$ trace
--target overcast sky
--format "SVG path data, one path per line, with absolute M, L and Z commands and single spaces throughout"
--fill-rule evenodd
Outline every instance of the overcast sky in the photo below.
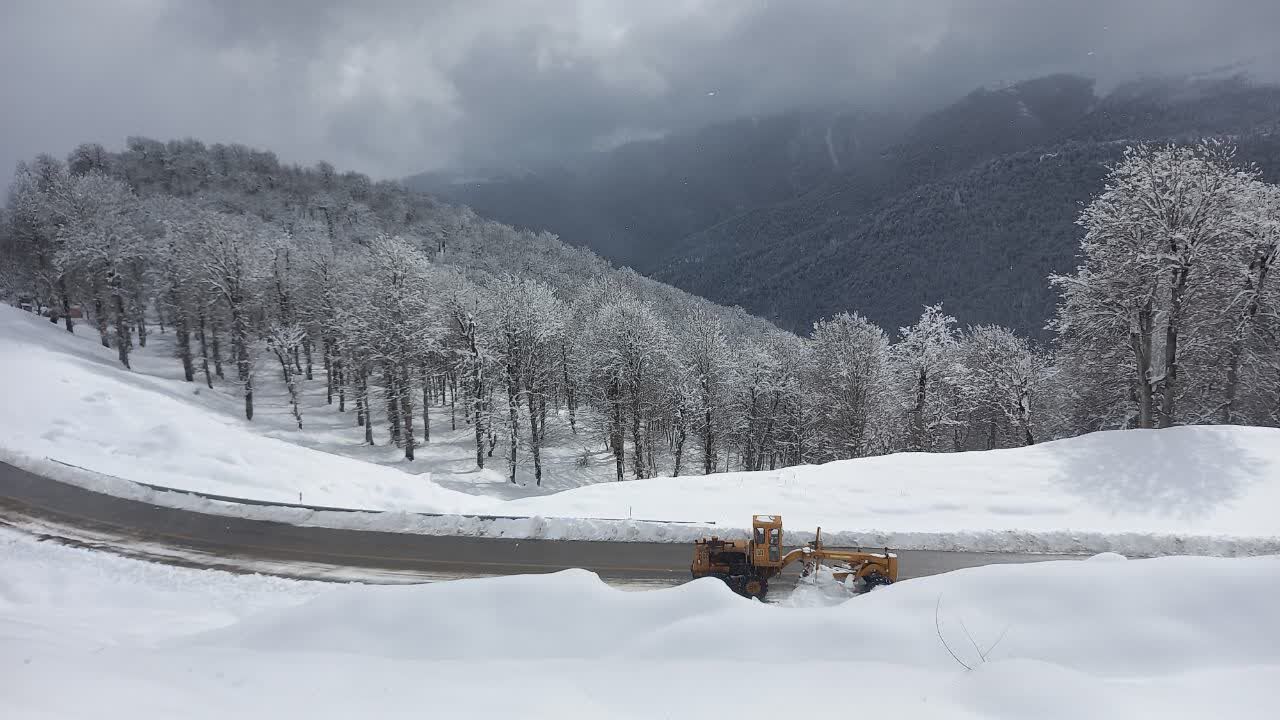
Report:
M 0 169 L 45 150 L 63 156 L 79 142 L 96 141 L 117 149 L 128 135 L 245 143 L 274 150 L 285 160 L 309 164 L 322 159 L 383 178 L 452 165 L 517 164 L 745 114 L 836 102 L 886 103 L 922 97 L 950 99 L 977 85 L 1014 81 L 1054 71 L 1077 71 L 1108 82 L 1137 73 L 1192 71 L 1243 60 L 1260 76 L 1276 69 L 1280 0 L 452 0 L 0 0 Z

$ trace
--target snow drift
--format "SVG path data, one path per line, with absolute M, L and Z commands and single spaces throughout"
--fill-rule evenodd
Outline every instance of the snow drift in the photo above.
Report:
M 585 571 L 402 587 L 334 586 L 170 568 L 0 535 L 0 658 L 7 710 L 19 717 L 352 717 L 684 717 L 841 713 L 898 718 L 1134 718 L 1269 717 L 1280 700 L 1280 624 L 1275 623 L 1273 601 L 1280 588 L 1278 558 L 1125 560 L 1116 557 L 985 567 L 911 580 L 827 607 L 785 608 L 743 600 L 711 580 L 665 590 L 630 592 L 611 589 Z M 762 679 L 739 692 L 707 692 L 707 688 L 740 688 L 748 670 Z
M 487 496 L 487 479 L 466 493 L 443 487 L 427 475 L 412 475 L 395 467 L 342 456 L 361 451 L 354 432 L 344 444 L 235 417 L 236 403 L 174 377 L 123 370 L 110 352 L 86 337 L 70 336 L 29 313 L 0 307 L 0 459 L 63 480 L 146 501 L 201 511 L 336 527 L 442 534 L 683 542 L 706 531 L 706 527 L 592 520 L 588 518 L 642 518 L 713 523 L 722 536 L 742 530 L 754 512 L 782 514 L 795 542 L 820 525 L 835 543 L 903 548 L 1063 552 L 1115 551 L 1130 555 L 1191 553 L 1229 555 L 1280 552 L 1280 528 L 1271 509 L 1280 506 L 1280 429 L 1235 427 L 1190 427 L 1156 431 L 1106 432 L 1020 449 L 952 454 L 904 454 L 761 472 L 599 483 L 547 495 L 508 500 Z M 232 505 L 143 489 L 117 478 L 269 501 L 298 502 L 392 512 L 338 513 Z M 480 521 L 457 514 L 529 516 L 528 520 Z M 95 472 L 68 469 L 49 460 L 71 463 Z M 446 513 L 451 517 L 422 517 L 414 511 Z

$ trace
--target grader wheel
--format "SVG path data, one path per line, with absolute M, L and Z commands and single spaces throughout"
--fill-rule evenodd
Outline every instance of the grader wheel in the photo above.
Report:
M 865 591 L 869 591 L 879 586 L 890 585 L 893 581 L 885 575 L 877 571 L 869 573 L 862 578 L 864 582 Z
M 742 594 L 749 598 L 754 598 L 763 601 L 768 591 L 768 583 L 766 579 L 762 577 L 751 577 L 746 580 L 744 585 Z

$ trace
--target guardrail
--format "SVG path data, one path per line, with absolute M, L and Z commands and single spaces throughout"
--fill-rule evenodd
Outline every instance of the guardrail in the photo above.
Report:
M 535 516 L 521 516 L 426 512 L 420 511 L 395 511 L 324 506 L 299 503 L 277 502 L 223 495 L 199 491 L 175 488 L 126 479 L 52 458 L 45 459 L 64 466 L 134 484 L 160 492 L 167 492 L 221 502 L 236 504 L 269 507 L 279 507 L 329 512 L 362 513 L 400 512 L 425 517 L 462 517 L 485 521 L 504 520 L 530 520 Z M 624 518 L 590 517 L 575 518 L 547 516 L 543 519 L 556 520 L 581 520 L 611 522 L 636 522 L 662 524 L 703 525 L 716 525 L 715 521 L 668 520 L 634 518 L 630 517 Z

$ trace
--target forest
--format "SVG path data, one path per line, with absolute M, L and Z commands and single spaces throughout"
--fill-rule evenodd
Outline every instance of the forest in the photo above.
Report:
M 91 332 L 129 368 L 131 352 L 159 328 L 175 334 L 175 361 L 188 382 L 235 387 L 252 422 L 257 386 L 279 381 L 300 429 L 307 421 L 298 398 L 303 383 L 323 383 L 332 410 L 350 414 L 353 436 L 368 444 L 395 444 L 409 462 L 434 432 L 428 408 L 449 407 L 450 428 L 474 432 L 476 466 L 498 468 L 514 480 L 518 463 L 532 463 L 539 484 L 548 426 L 556 424 L 611 454 L 618 479 L 764 469 L 904 451 L 944 452 L 1026 445 L 1100 429 L 1164 427 L 1191 423 L 1280 424 L 1280 299 L 1272 275 L 1280 232 L 1280 192 L 1221 144 L 1134 146 L 1112 167 L 1078 217 L 1080 267 L 1041 281 L 1059 296 L 1049 343 L 993 325 L 964 325 L 938 303 L 917 310 L 910 325 L 886 331 L 849 307 L 829 314 L 802 336 L 639 275 L 547 234 L 520 231 L 385 181 L 319 164 L 305 169 L 244 146 L 130 138 L 121 153 L 83 144 L 63 160 L 46 154 L 18 166 L 0 224 L 0 292 L 48 316 L 58 332 Z

